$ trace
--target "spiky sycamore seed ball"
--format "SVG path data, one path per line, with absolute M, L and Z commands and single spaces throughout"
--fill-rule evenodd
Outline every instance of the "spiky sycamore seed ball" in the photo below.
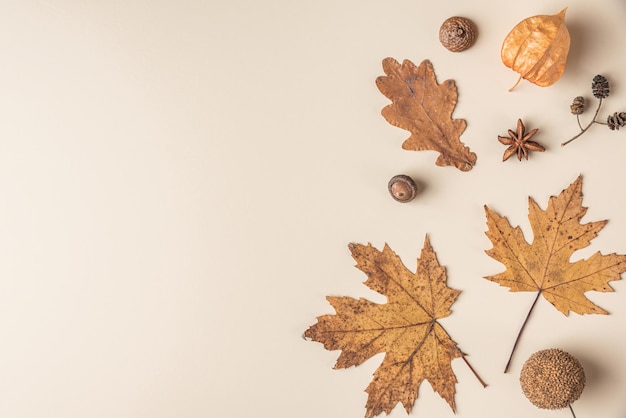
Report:
M 523 392 L 530 402 L 541 409 L 559 409 L 566 408 L 580 397 L 585 385 L 585 376 L 583 367 L 577 359 L 568 353 L 560 349 L 547 349 L 536 352 L 530 356 L 523 366 L 520 375 L 520 381 Z

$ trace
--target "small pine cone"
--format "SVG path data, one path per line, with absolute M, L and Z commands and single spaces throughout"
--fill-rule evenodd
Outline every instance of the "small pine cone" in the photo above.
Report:
M 604 76 L 600 75 L 596 75 L 593 79 L 592 84 L 592 90 L 594 97 L 599 98 L 604 98 L 608 97 L 610 92 L 608 80 Z
M 575 115 L 579 115 L 583 113 L 585 109 L 585 101 L 584 97 L 580 96 L 576 96 L 578 97 L 575 97 L 571 105 L 570 106 L 571 113 Z
M 607 116 L 607 124 L 610 130 L 619 130 L 619 128 L 624 126 L 626 123 L 626 112 L 616 112 L 612 115 Z

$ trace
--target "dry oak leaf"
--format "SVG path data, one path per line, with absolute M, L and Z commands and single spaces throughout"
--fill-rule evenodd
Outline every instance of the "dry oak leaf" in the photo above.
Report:
M 501 49 L 501 58 L 504 65 L 521 74 L 516 83 L 509 91 L 515 88 L 522 78 L 542 87 L 550 86 L 558 81 L 564 72 L 570 47 L 570 35 L 565 23 L 565 15 L 567 8 L 554 15 L 538 15 L 527 18 L 518 23 L 504 39 Z
M 477 157 L 459 139 L 466 127 L 466 121 L 462 119 L 452 119 L 452 114 L 457 102 L 457 90 L 454 80 L 447 80 L 438 85 L 431 61 L 425 60 L 417 67 L 410 60 L 404 60 L 401 66 L 394 58 L 385 58 L 382 64 L 386 76 L 381 76 L 376 79 L 376 84 L 381 93 L 391 100 L 391 104 L 383 108 L 381 113 L 390 124 L 409 131 L 411 135 L 401 146 L 406 150 L 432 150 L 440 153 L 435 165 L 442 166 L 454 166 L 463 171 L 468 171 L 475 165 Z
M 384 359 L 366 390 L 368 394 L 365 417 L 369 418 L 384 412 L 389 413 L 400 401 L 409 414 L 418 395 L 419 387 L 423 380 L 428 380 L 433 389 L 455 410 L 455 386 L 457 379 L 451 367 L 451 360 L 461 356 L 468 365 L 464 355 L 437 320 L 451 314 L 450 308 L 461 291 L 448 288 L 445 268 L 440 265 L 426 236 L 416 274 L 410 272 L 387 244 L 381 252 L 369 245 L 349 244 L 350 249 L 359 269 L 363 271 L 368 277 L 365 283 L 369 288 L 387 297 L 387 304 L 377 304 L 363 298 L 357 299 L 346 297 L 327 297 L 337 314 L 317 317 L 318 322 L 306 330 L 304 337 L 323 343 L 326 350 L 342 350 L 333 368 L 345 368 L 359 365 L 379 353 L 385 353 Z
M 546 210 L 542 210 L 534 200 L 529 197 L 529 219 L 533 234 L 532 243 L 528 243 L 519 227 L 513 228 L 506 218 L 485 206 L 488 229 L 486 234 L 494 246 L 485 253 L 506 266 L 506 271 L 484 278 L 510 288 L 511 292 L 538 292 L 519 333 L 504 372 L 509 368 L 513 354 L 526 324 L 540 296 L 544 297 L 558 310 L 567 316 L 571 312 L 582 314 L 607 314 L 607 312 L 589 300 L 584 294 L 589 291 L 608 292 L 614 291 L 608 282 L 618 280 L 626 269 L 626 255 L 618 255 L 614 253 L 606 255 L 597 252 L 588 258 L 570 262 L 570 258 L 575 251 L 587 247 L 591 241 L 606 224 L 607 220 L 585 223 L 579 223 L 587 210 L 582 204 L 582 178 L 580 175 L 575 182 L 557 196 L 550 197 Z

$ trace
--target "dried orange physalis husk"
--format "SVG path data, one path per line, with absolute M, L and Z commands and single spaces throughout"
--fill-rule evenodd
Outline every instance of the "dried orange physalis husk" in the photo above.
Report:
M 514 89 L 522 78 L 542 87 L 550 86 L 559 80 L 564 71 L 570 46 L 570 36 L 565 23 L 566 8 L 554 15 L 540 15 L 527 18 L 518 23 L 507 36 L 502 44 L 501 55 L 502 60 L 505 65 L 520 74 L 518 81 L 510 90 Z

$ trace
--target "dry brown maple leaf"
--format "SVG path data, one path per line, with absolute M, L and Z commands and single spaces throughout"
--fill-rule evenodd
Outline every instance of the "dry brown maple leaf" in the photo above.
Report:
M 379 353 L 386 352 L 385 357 L 365 391 L 369 394 L 366 406 L 366 417 L 370 418 L 384 412 L 389 413 L 400 401 L 409 413 L 417 397 L 420 384 L 424 380 L 428 380 L 434 390 L 455 410 L 454 400 L 456 379 L 451 367 L 451 360 L 461 356 L 468 365 L 464 355 L 437 320 L 451 314 L 450 308 L 461 291 L 448 288 L 445 268 L 440 265 L 426 236 L 416 274 L 410 272 L 402 263 L 399 257 L 386 244 L 382 252 L 370 245 L 350 244 L 350 249 L 359 269 L 369 277 L 364 283 L 371 289 L 387 297 L 387 304 L 377 304 L 365 299 L 356 299 L 348 297 L 327 297 L 337 314 L 317 317 L 318 322 L 305 331 L 304 337 L 323 343 L 327 350 L 342 350 L 334 367 L 343 368 L 359 365 Z
M 407 59 L 400 65 L 394 58 L 385 58 L 383 62 L 383 70 L 387 74 L 376 79 L 377 88 L 393 102 L 383 108 L 381 113 L 390 124 L 409 131 L 412 135 L 401 145 L 405 150 L 432 150 L 441 153 L 435 163 L 439 166 L 454 166 L 463 171 L 468 171 L 475 165 L 477 157 L 459 139 L 466 127 L 466 121 L 462 119 L 452 119 L 452 114 L 457 102 L 457 90 L 454 80 L 447 80 L 438 85 L 431 61 L 425 60 L 417 67 Z
M 505 368 L 505 373 L 510 365 L 512 357 L 522 332 L 538 300 L 541 295 L 566 316 L 571 312 L 582 314 L 608 314 L 605 310 L 596 305 L 585 296 L 586 291 L 612 292 L 610 281 L 619 280 L 621 275 L 626 269 L 626 255 L 609 254 L 603 256 L 599 251 L 587 259 L 570 262 L 570 258 L 575 251 L 587 247 L 591 241 L 606 224 L 607 220 L 585 223 L 579 223 L 587 210 L 582 204 L 582 178 L 580 175 L 575 182 L 557 196 L 550 197 L 546 210 L 542 210 L 533 199 L 529 197 L 529 218 L 533 233 L 533 240 L 531 244 L 526 241 L 520 227 L 513 228 L 506 218 L 485 206 L 488 229 L 486 233 L 493 245 L 492 249 L 486 251 L 487 254 L 507 267 L 506 271 L 485 278 L 510 288 L 511 292 L 538 292 L 515 342 L 512 353 Z

